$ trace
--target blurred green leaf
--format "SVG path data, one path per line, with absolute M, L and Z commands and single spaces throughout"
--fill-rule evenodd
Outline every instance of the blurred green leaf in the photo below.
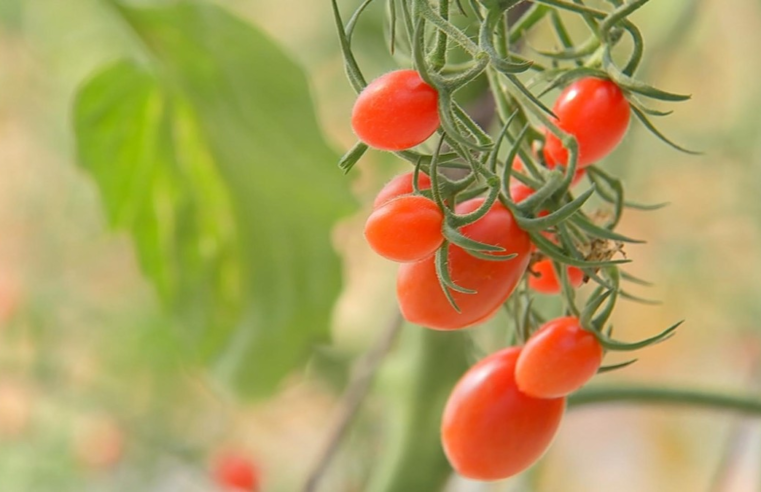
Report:
M 329 241 L 332 224 L 354 207 L 346 183 L 335 165 L 339 156 L 325 144 L 316 121 L 305 75 L 278 47 L 251 26 L 212 5 L 185 1 L 159 8 L 133 8 L 114 3 L 116 10 L 148 50 L 147 66 L 124 60 L 102 71 L 81 89 L 75 110 L 79 160 L 97 181 L 111 225 L 131 231 L 143 270 L 155 284 L 162 298 L 176 311 L 195 348 L 219 377 L 249 395 L 266 395 L 288 373 L 305 362 L 314 344 L 327 340 L 332 307 L 340 289 L 340 263 Z

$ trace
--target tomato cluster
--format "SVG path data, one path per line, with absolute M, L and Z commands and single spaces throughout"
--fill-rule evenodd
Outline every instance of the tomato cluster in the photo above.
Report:
M 599 370 L 603 353 L 602 347 L 593 334 L 583 329 L 576 318 L 566 317 L 553 320 L 544 325 L 521 347 L 509 347 L 486 357 L 468 370 L 456 385 L 447 402 L 442 421 L 442 441 L 445 452 L 451 464 L 461 475 L 474 479 L 487 481 L 508 478 L 526 469 L 538 460 L 548 448 L 560 424 L 566 403 L 566 396 L 584 385 Z
M 559 294 L 562 290 L 560 272 L 568 288 L 579 288 L 586 278 L 585 270 L 547 258 L 532 242 L 529 233 L 518 225 L 514 211 L 521 211 L 520 204 L 535 193 L 525 176 L 509 182 L 509 196 L 492 201 L 480 196 L 460 200 L 456 192 L 432 200 L 432 179 L 421 171 L 397 176 L 378 193 L 364 231 L 370 246 L 382 256 L 400 263 L 397 278 L 397 300 L 406 320 L 435 330 L 457 330 L 480 324 L 495 315 L 523 279 L 527 289 L 543 294 Z M 523 345 L 505 348 L 485 358 L 465 373 L 452 392 L 444 412 L 441 432 L 444 449 L 453 467 L 464 476 L 481 480 L 497 480 L 512 476 L 532 465 L 548 448 L 560 424 L 566 404 L 566 396 L 580 388 L 599 371 L 604 353 L 598 334 L 575 317 L 559 317 L 537 328 Z M 351 119 L 356 134 L 366 145 L 387 150 L 403 150 L 424 142 L 439 126 L 436 92 L 413 71 L 403 70 L 381 76 L 360 94 Z M 587 173 L 586 167 L 608 154 L 620 142 L 628 126 L 630 107 L 622 91 L 612 81 L 587 77 L 574 82 L 562 92 L 553 108 L 557 126 L 576 139 L 578 154 L 574 185 Z M 538 150 L 538 163 L 550 169 L 568 164 L 568 153 L 560 140 L 548 130 Z M 547 229 L 540 233 L 557 245 L 557 230 Z M 512 164 L 513 173 L 525 173 L 523 162 L 517 157 Z M 537 206 L 537 219 L 553 212 Z M 451 240 L 453 231 L 460 240 Z

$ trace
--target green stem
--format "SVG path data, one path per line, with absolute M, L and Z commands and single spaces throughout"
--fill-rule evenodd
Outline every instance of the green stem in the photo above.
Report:
M 727 410 L 745 414 L 761 416 L 761 397 L 692 389 L 659 387 L 640 385 L 628 385 L 626 386 L 595 386 L 583 389 L 569 397 L 568 401 L 569 407 L 578 407 L 592 404 L 609 403 L 625 403 L 675 405 L 720 410 Z
M 468 345 L 464 334 L 439 332 L 416 326 L 407 326 L 403 338 L 397 367 L 404 384 L 393 384 L 392 403 L 388 418 L 387 441 L 380 461 L 375 467 L 369 484 L 363 489 L 372 492 L 401 492 L 434 491 L 440 490 L 451 473 L 451 468 L 441 448 L 440 437 L 440 421 L 445 403 L 454 385 L 468 367 L 466 355 Z

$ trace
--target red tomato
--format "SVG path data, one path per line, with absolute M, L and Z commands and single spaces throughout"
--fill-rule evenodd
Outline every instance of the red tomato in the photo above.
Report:
M 383 204 L 393 199 L 403 195 L 412 194 L 414 190 L 413 185 L 414 172 L 409 172 L 396 176 L 383 187 L 375 198 L 373 206 L 374 209 L 379 207 Z M 431 189 L 431 182 L 430 178 L 427 174 L 420 172 L 418 175 L 418 188 L 422 190 Z
M 520 203 L 533 194 L 536 191 L 524 184 L 516 180 L 510 184 L 510 191 L 512 200 L 516 203 Z M 539 215 L 541 216 L 547 215 L 547 211 L 542 210 Z
M 359 95 L 353 108 L 352 117 L 352 127 L 359 139 L 369 146 L 384 150 L 397 151 L 411 148 L 425 141 L 436 131 L 440 123 L 438 111 L 438 92 L 432 87 L 425 83 L 415 70 L 397 70 L 383 75 L 371 82 Z
M 516 361 L 521 351 L 520 347 L 511 347 L 490 355 L 475 365 L 460 379 L 450 396 L 444 411 L 442 425 L 442 439 L 445 452 L 452 466 L 461 475 L 476 480 L 500 480 L 514 475 L 528 468 L 540 458 L 548 448 L 559 426 L 565 407 L 565 398 L 542 399 L 530 397 L 520 391 L 516 385 L 515 376 Z
M 558 118 L 557 125 L 577 139 L 579 151 L 577 166 L 584 167 L 601 159 L 611 152 L 621 141 L 627 129 L 630 117 L 630 109 L 629 104 L 620 88 L 613 81 L 588 77 L 577 80 L 561 92 L 553 107 L 553 112 Z M 552 161 L 565 165 L 567 164 L 568 154 L 559 139 L 552 133 L 546 130 L 545 154 Z
M 603 353 L 602 347 L 593 334 L 581 328 L 578 318 L 572 317 L 561 317 L 548 322 L 532 335 L 524 347 L 518 359 L 515 376 L 519 388 L 526 394 L 540 398 L 555 398 L 565 396 L 581 387 L 594 376 L 602 363 Z
M 260 481 L 259 472 L 253 462 L 248 458 L 236 452 L 228 452 L 217 457 L 213 472 L 216 483 L 221 486 L 224 490 L 235 491 L 257 492 L 260 488 Z
M 544 259 L 537 262 L 530 268 L 537 276 L 529 272 L 527 275 L 528 285 L 531 289 L 543 294 L 558 294 L 561 290 L 561 285 L 554 268 L 552 260 L 548 259 Z M 575 288 L 580 287 L 583 282 L 584 274 L 582 270 L 573 266 L 566 266 L 567 273 L 571 286 Z
M 442 233 L 442 227 L 444 215 L 434 201 L 419 195 L 405 195 L 387 202 L 375 210 L 366 221 L 364 234 L 369 244 L 380 255 L 391 260 L 401 262 L 417 261 L 434 254 L 444 240 Z
M 434 256 L 419 262 L 400 264 L 397 279 L 397 297 L 403 315 L 410 322 L 434 329 L 451 330 L 468 327 L 483 321 L 492 315 L 511 294 L 524 272 L 529 261 L 531 244 L 528 234 L 518 227 L 511 213 L 498 201 L 481 219 L 462 228 L 460 233 L 482 243 L 503 247 L 506 251 L 498 255 L 518 254 L 513 260 L 493 261 L 476 258 L 458 246 L 450 245 L 448 255 L 448 267 L 451 278 L 458 286 L 477 291 L 476 295 L 451 292 L 460 310 L 460 314 L 452 307 L 443 292 L 436 274 Z M 484 198 L 476 198 L 457 205 L 456 212 L 462 214 L 474 211 L 484 202 Z

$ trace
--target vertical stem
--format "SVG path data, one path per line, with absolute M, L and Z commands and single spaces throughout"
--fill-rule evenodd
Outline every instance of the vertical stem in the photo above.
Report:
M 431 57 L 431 66 L 433 70 L 438 72 L 446 63 L 446 56 L 448 40 L 447 34 L 438 29 L 437 34 L 435 47 Z M 448 20 L 449 16 L 450 0 L 439 0 L 439 14 L 443 19 Z
M 403 363 L 405 370 L 403 384 L 394 385 L 393 406 L 388 419 L 389 437 L 375 475 L 365 489 L 369 492 L 434 492 L 440 490 L 451 473 L 451 469 L 441 448 L 440 439 L 440 422 L 444 406 L 453 386 L 468 367 L 466 355 L 468 345 L 462 333 L 450 332 L 440 332 L 414 326 L 405 333 Z
M 359 363 L 354 377 L 346 390 L 339 415 L 315 466 L 311 472 L 304 488 L 304 492 L 315 492 L 318 488 L 321 480 L 344 439 L 364 399 L 369 391 L 378 369 L 397 338 L 403 324 L 401 315 L 398 311 L 374 348 L 363 357 Z

